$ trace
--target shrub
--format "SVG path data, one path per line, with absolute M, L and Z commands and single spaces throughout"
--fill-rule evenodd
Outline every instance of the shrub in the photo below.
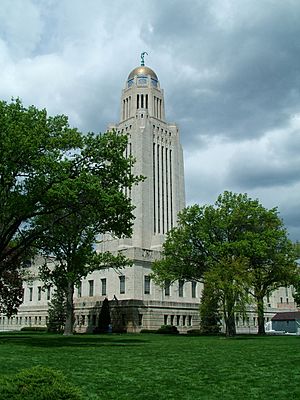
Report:
M 82 400 L 83 398 L 79 390 L 71 385 L 64 377 L 61 372 L 48 368 L 38 366 L 30 369 L 25 369 L 13 376 L 5 377 L 0 378 L 0 396 L 1 400 L 78 400 Z
M 33 326 L 35 327 L 29 326 L 25 326 L 27 327 L 23 327 L 22 326 L 21 331 L 30 332 L 46 332 L 48 328 L 40 326 L 39 327 Z
M 157 333 L 157 330 L 145 329 L 143 329 L 139 332 L 142 333 Z
M 162 325 L 156 332 L 156 333 L 161 334 L 179 334 L 177 327 L 170 325 Z
M 198 329 L 191 329 L 187 331 L 187 335 L 192 336 L 203 336 L 203 332 L 202 334 L 201 331 Z

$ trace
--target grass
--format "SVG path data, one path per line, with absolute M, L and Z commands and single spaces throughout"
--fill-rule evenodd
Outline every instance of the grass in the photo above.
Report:
M 261 337 L 249 336 L 241 336 L 231 339 L 220 337 L 202 337 L 170 336 L 149 334 L 131 335 L 77 335 L 73 337 L 67 337 L 36 333 L 16 333 L 14 334 L 0 334 L 0 375 L 13 374 L 23 369 L 38 365 L 50 367 L 61 371 L 66 375 L 67 379 L 82 390 L 85 399 L 102 399 L 106 400 L 141 399 L 145 400 L 172 399 L 183 400 L 194 399 L 243 399 L 300 399 L 300 337 L 290 336 Z

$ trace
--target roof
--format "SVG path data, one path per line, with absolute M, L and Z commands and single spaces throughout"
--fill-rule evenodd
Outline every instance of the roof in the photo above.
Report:
M 272 319 L 272 321 L 276 321 L 293 320 L 300 320 L 300 311 L 295 311 L 297 312 L 280 312 L 276 314 L 275 315 Z
M 135 75 L 140 76 L 145 76 L 149 75 L 156 80 L 158 80 L 156 73 L 150 68 L 146 66 L 139 66 L 132 70 L 128 77 L 128 80 L 133 79 Z

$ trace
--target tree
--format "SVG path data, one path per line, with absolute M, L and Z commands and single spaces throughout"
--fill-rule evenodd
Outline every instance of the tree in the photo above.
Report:
M 220 294 L 211 282 L 208 280 L 204 285 L 201 296 L 200 309 L 200 329 L 201 333 L 206 334 L 215 334 L 219 333 L 221 328 L 220 299 Z
M 245 194 L 234 194 L 226 191 L 218 200 L 216 204 L 217 208 L 224 214 L 228 216 L 228 229 L 231 231 L 230 240 L 232 240 L 233 254 L 244 257 L 247 261 L 247 275 L 245 275 L 249 292 L 254 298 L 256 303 L 258 320 L 258 334 L 265 334 L 264 319 L 264 298 L 280 287 L 289 285 L 293 283 L 297 275 L 297 271 L 295 259 L 295 255 L 292 242 L 288 239 L 288 235 L 283 223 L 279 216 L 277 208 L 267 209 L 260 204 L 258 200 L 254 200 L 250 198 Z
M 49 304 L 48 311 L 48 317 L 49 315 L 47 326 L 49 332 L 57 333 L 61 333 L 63 331 L 66 319 L 66 300 L 64 292 L 60 290 L 56 289 Z
M 16 295 L 16 290 L 5 292 L 4 288 L 11 284 L 13 278 L 14 284 L 18 283 L 19 291 L 21 291 L 21 281 L 15 278 L 24 261 L 31 257 L 35 240 L 41 233 L 39 229 L 33 229 L 31 220 L 41 215 L 49 215 L 64 207 L 66 195 L 64 191 L 64 182 L 76 173 L 77 164 L 84 162 L 77 157 L 71 157 L 70 154 L 82 146 L 82 135 L 75 129 L 71 129 L 65 116 L 48 117 L 46 110 L 39 110 L 32 106 L 26 109 L 18 99 L 9 104 L 3 101 L 0 102 L 0 257 L 0 281 L 2 282 L 0 294 L 0 304 L 11 304 L 5 310 L 15 310 L 21 301 L 21 296 Z
M 158 281 L 165 279 L 186 279 L 203 280 L 204 276 L 216 285 L 223 295 L 223 309 L 227 332 L 232 335 L 235 331 L 234 312 L 237 303 L 244 304 L 248 299 L 248 293 L 250 288 L 257 304 L 259 327 L 258 333 L 264 333 L 263 312 L 263 298 L 277 288 L 283 285 L 293 282 L 296 272 L 295 257 L 285 229 L 276 209 L 267 210 L 257 200 L 253 200 L 245 194 L 236 194 L 229 192 L 224 192 L 213 205 L 200 206 L 196 205 L 187 208 L 180 213 L 178 219 L 178 226 L 169 232 L 163 247 L 163 258 L 154 265 L 154 277 Z
M 109 232 L 117 237 L 127 236 L 131 235 L 133 216 L 132 212 L 133 208 L 130 198 L 126 197 L 124 189 L 138 183 L 141 178 L 133 175 L 131 171 L 134 160 L 123 155 L 127 145 L 127 138 L 112 132 L 108 132 L 102 135 L 89 135 L 83 139 L 84 144 L 81 153 L 78 157 L 86 159 L 83 165 L 77 164 L 77 176 L 72 180 L 66 181 L 65 185 L 69 190 L 69 197 L 65 203 L 65 207 L 49 215 L 44 215 L 35 219 L 33 228 L 44 232 L 36 243 L 46 256 L 54 256 L 53 262 L 42 267 L 41 271 L 44 282 L 54 284 L 58 289 L 63 291 L 66 297 L 66 321 L 64 331 L 65 336 L 73 333 L 74 317 L 74 307 L 73 303 L 74 287 L 79 284 L 80 280 L 95 269 L 123 267 L 129 263 L 122 254 L 98 253 L 95 248 L 95 243 L 98 235 Z M 55 221 L 60 221 L 58 225 Z

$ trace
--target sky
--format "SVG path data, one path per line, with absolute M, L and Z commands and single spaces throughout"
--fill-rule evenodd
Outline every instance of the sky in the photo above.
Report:
M 26 106 L 33 104 L 40 108 L 46 108 L 50 115 L 67 114 L 71 125 L 83 131 L 104 132 L 109 123 L 119 122 L 120 95 L 129 72 L 140 64 L 140 52 L 146 51 L 145 63 L 155 71 L 164 89 L 167 121 L 178 123 L 184 154 L 187 204 L 212 204 L 224 190 L 247 194 L 252 198 L 258 198 L 266 208 L 277 207 L 292 240 L 300 240 L 300 0 L 294 0 L 86 0 L 0 0 L 0 99 L 9 101 L 18 96 Z

